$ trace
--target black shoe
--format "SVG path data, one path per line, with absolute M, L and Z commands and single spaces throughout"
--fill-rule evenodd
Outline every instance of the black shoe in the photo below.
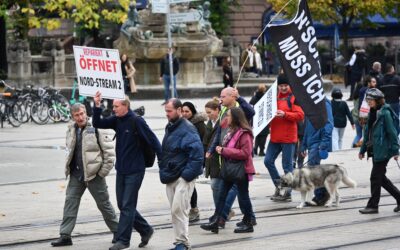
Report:
M 241 227 L 245 226 L 245 221 L 243 220 L 239 222 L 236 224 L 237 227 Z M 252 218 L 251 221 L 250 221 L 253 226 L 257 225 L 256 219 L 254 218 Z
M 113 233 L 112 244 L 115 244 L 117 241 L 117 232 L 115 232 Z
M 51 242 L 51 245 L 54 247 L 64 246 L 68 246 L 73 245 L 71 237 L 64 236 L 60 236 L 60 238 L 59 238 L 55 241 Z
M 204 230 L 213 232 L 214 233 L 218 234 L 219 230 L 219 227 L 218 222 L 216 219 L 214 222 L 201 225 L 200 227 Z
M 379 208 L 370 208 L 366 207 L 366 208 L 361 209 L 358 211 L 362 214 L 377 214 L 379 212 L 378 209 Z
M 259 156 L 265 156 L 265 153 L 262 151 L 260 151 Z
M 220 229 L 224 229 L 225 227 L 225 220 L 221 218 L 220 220 L 219 218 L 218 225 L 218 226 Z
M 152 227 L 151 230 L 146 236 L 142 236 L 141 239 L 141 243 L 137 246 L 140 248 L 142 248 L 146 246 L 153 235 L 154 234 L 154 230 Z
M 397 205 L 393 210 L 393 212 L 399 212 L 400 210 L 400 205 Z
M 234 231 L 234 233 L 247 233 L 254 232 L 253 224 L 252 226 L 250 223 L 246 223 L 244 226 L 236 228 Z
M 110 246 L 109 250 L 120 250 L 129 248 L 131 246 L 128 244 L 123 244 L 122 242 L 119 242 L 115 243 L 111 248 Z

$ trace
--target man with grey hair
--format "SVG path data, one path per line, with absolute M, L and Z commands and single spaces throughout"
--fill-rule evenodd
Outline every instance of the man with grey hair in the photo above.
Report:
M 378 86 L 382 83 L 383 75 L 381 72 L 381 63 L 376 61 L 376 62 L 373 63 L 371 71 L 369 73 L 370 76 L 375 78 Z
M 101 93 L 97 92 L 94 98 L 95 106 L 93 110 L 93 125 L 97 128 L 112 128 L 116 133 L 116 169 L 117 173 L 116 178 L 116 192 L 118 208 L 120 209 L 120 217 L 118 226 L 117 241 L 109 250 L 117 250 L 129 248 L 133 227 L 141 236 L 140 248 L 147 245 L 154 232 L 153 229 L 137 210 L 138 195 L 145 173 L 145 165 L 144 150 L 141 145 L 145 141 L 156 152 L 158 159 L 161 159 L 161 147 L 160 143 L 155 135 L 142 117 L 136 116 L 133 111 L 129 108 L 130 103 L 129 99 L 119 100 L 115 99 L 113 102 L 113 110 L 115 115 L 102 119 L 99 117 L 102 111 L 100 107 L 101 97 Z
M 96 130 L 88 121 L 85 105 L 78 103 L 71 106 L 71 113 L 73 121 L 68 127 L 66 138 L 66 149 L 67 151 L 65 169 L 65 175 L 70 177 L 66 192 L 66 196 L 63 217 L 60 229 L 60 238 L 50 244 L 55 247 L 72 245 L 71 234 L 74 228 L 76 221 L 81 198 L 87 187 L 95 200 L 97 205 L 103 216 L 104 220 L 111 232 L 116 233 L 118 226 L 118 220 L 113 207 L 109 200 L 109 196 L 106 183 L 105 178 L 113 167 L 115 158 L 114 147 L 112 141 L 112 135 L 105 133 L 105 131 Z

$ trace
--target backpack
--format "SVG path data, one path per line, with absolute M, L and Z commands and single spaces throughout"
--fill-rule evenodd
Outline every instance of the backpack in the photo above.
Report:
M 139 147 L 142 151 L 144 159 L 145 167 L 148 168 L 152 167 L 154 165 L 156 154 L 152 147 L 148 143 L 145 139 L 141 137 L 141 136 L 138 132 L 136 125 L 136 117 L 134 117 L 129 119 L 132 125 L 134 134 L 137 139 L 137 144 L 138 142 Z M 118 118 L 117 121 L 118 122 L 119 122 Z

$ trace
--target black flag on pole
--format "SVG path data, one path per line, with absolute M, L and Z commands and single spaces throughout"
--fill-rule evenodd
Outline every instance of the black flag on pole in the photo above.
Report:
M 280 60 L 281 64 L 288 79 L 293 93 L 296 99 L 315 128 L 318 129 L 323 127 L 327 121 L 327 114 L 325 106 L 325 97 L 322 84 L 321 70 L 319 60 L 319 55 L 317 49 L 317 43 L 316 34 L 306 0 L 300 0 L 298 11 L 294 19 L 287 23 L 278 25 L 270 24 L 267 28 Z

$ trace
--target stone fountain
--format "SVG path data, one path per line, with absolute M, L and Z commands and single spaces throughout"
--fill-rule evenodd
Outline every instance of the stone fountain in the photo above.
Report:
M 221 75 L 215 74 L 210 74 L 216 63 L 213 56 L 221 52 L 223 43 L 216 35 L 208 19 L 210 13 L 208 9 L 209 3 L 205 2 L 202 6 L 195 8 L 190 7 L 189 4 L 178 4 L 171 7 L 171 13 L 182 12 L 199 11 L 203 14 L 201 20 L 197 22 L 176 24 L 166 27 L 166 14 L 160 14 L 152 13 L 151 7 L 138 12 L 135 5 L 131 3 L 127 21 L 122 25 L 120 38 L 114 42 L 114 47 L 120 50 L 120 54 L 125 53 L 134 63 L 136 70 L 136 82 L 139 84 L 148 85 L 159 84 L 160 70 L 159 62 L 166 55 L 168 47 L 167 33 L 167 29 L 170 28 L 172 33 L 172 43 L 176 51 L 175 55 L 179 60 L 180 64 L 180 68 L 177 81 L 178 85 L 202 84 L 221 81 Z

